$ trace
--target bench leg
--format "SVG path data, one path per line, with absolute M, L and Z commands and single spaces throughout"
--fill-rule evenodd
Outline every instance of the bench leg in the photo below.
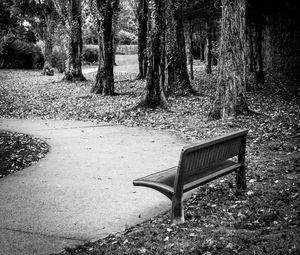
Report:
M 182 196 L 180 197 L 173 196 L 172 201 L 172 224 L 176 224 L 175 225 L 179 224 L 184 223 L 184 214 L 183 205 Z
M 243 166 L 239 168 L 236 172 L 236 184 L 238 192 L 240 190 L 245 190 L 247 187 L 245 173 L 245 166 Z

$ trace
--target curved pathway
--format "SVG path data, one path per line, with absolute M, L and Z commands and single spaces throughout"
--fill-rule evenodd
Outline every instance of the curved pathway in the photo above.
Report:
M 115 125 L 95 124 L 91 122 L 70 121 L 26 120 L 16 120 L 0 119 L 0 129 L 4 129 L 38 136 L 46 141 L 50 146 L 50 151 L 45 158 L 28 168 L 15 173 L 0 180 L 0 254 L 46 254 L 58 252 L 67 246 L 73 246 L 102 238 L 111 233 L 121 231 L 127 226 L 134 225 L 169 209 L 171 205 L 170 201 L 160 193 L 148 188 L 136 187 L 132 186 L 132 180 L 159 170 L 177 165 L 181 148 L 185 143 L 183 139 L 167 132 L 163 132 L 140 128 L 131 128 Z

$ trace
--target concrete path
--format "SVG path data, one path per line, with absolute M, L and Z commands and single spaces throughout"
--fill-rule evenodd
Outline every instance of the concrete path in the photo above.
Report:
M 25 120 L 0 120 L 0 129 L 15 131 L 38 136 L 47 141 L 50 146 L 50 151 L 45 158 L 30 167 L 6 177 L 0 180 L 0 255 L 23 254 L 46 254 L 58 252 L 67 246 L 73 246 L 102 238 L 111 233 L 122 231 L 125 227 L 136 224 L 170 209 L 171 203 L 167 198 L 158 192 L 147 188 L 132 186 L 132 180 L 153 172 L 177 165 L 181 148 L 185 143 L 183 139 L 169 133 L 137 128 L 130 128 L 121 126 L 97 125 L 90 122 L 68 121 Z

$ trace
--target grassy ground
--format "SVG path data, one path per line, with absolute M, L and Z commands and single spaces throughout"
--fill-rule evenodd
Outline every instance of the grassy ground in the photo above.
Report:
M 136 226 L 126 229 L 120 233 L 116 233 L 94 243 L 88 243 L 75 249 L 67 249 L 61 254 L 231 254 L 300 254 L 299 194 L 300 146 L 299 99 L 283 91 L 282 83 L 267 76 L 266 89 L 255 92 L 247 92 L 247 98 L 251 109 L 265 114 L 259 115 L 246 113 L 234 119 L 214 121 L 207 121 L 206 116 L 214 97 L 216 78 L 215 71 L 211 76 L 203 73 L 203 66 L 198 65 L 193 86 L 200 92 L 200 96 L 173 96 L 169 98 L 169 109 L 144 110 L 138 109 L 126 111 L 138 103 L 143 92 L 144 85 L 143 81 L 127 81 L 136 77 L 136 73 L 128 73 L 116 74 L 116 91 L 120 95 L 113 97 L 103 97 L 89 93 L 95 74 L 90 72 L 87 77 L 91 81 L 84 83 L 60 83 L 61 75 L 45 77 L 34 71 L 17 71 L 5 70 L 1 72 L 0 95 L 0 116 L 10 118 L 74 119 L 117 123 L 129 126 L 141 126 L 178 132 L 188 140 L 193 141 L 244 128 L 249 128 L 247 148 L 247 171 L 248 189 L 243 195 L 235 194 L 234 177 L 230 176 L 213 182 L 198 189 L 197 193 L 185 203 L 186 223 L 179 226 L 170 225 L 169 214 L 161 215 Z

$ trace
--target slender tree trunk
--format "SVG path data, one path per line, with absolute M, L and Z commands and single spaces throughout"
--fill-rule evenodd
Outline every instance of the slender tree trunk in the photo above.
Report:
M 254 59 L 253 42 L 253 37 L 252 26 L 249 21 L 247 25 L 247 31 L 248 47 L 248 54 L 249 68 L 249 72 L 254 72 Z
M 245 89 L 246 85 L 245 78 L 246 63 L 245 58 L 245 13 L 246 5 L 245 0 L 222 0 L 221 40 L 219 69 L 216 100 L 209 114 L 209 119 L 225 118 L 232 117 L 243 112 L 244 110 L 248 109 L 245 97 Z
M 207 74 L 211 74 L 212 70 L 212 39 L 212 26 L 211 22 L 207 22 L 207 62 L 206 67 L 205 69 Z
M 67 42 L 65 46 L 67 56 L 65 74 L 63 80 L 70 81 L 84 81 L 86 80 L 82 73 L 82 27 L 81 4 L 81 0 L 73 0 L 69 2 L 70 7 L 66 9 L 68 13 L 63 13 L 67 31 Z
M 147 58 L 146 54 L 147 40 L 147 22 L 148 4 L 147 0 L 139 0 L 137 13 L 138 25 L 138 55 L 139 69 L 139 73 L 137 77 L 137 79 L 145 79 L 147 70 Z
M 192 81 L 194 79 L 193 64 L 193 25 L 191 21 L 189 23 L 189 44 L 190 42 L 189 56 L 190 72 L 190 77 Z
M 205 44 L 206 43 L 202 42 L 200 44 L 200 61 L 203 61 L 201 62 L 205 61 Z
M 102 25 L 104 57 L 103 66 L 99 67 L 98 65 L 98 70 L 95 83 L 91 90 L 92 94 L 93 93 L 112 96 L 115 95 L 114 86 L 114 77 L 113 73 L 114 59 L 114 45 L 113 38 L 114 40 L 113 31 L 113 26 L 112 28 L 113 20 L 113 16 L 119 4 L 119 0 L 112 1 L 108 0 L 104 3 L 100 0 L 96 0 L 98 1 L 97 7 L 100 15 L 103 15 Z M 103 5 L 105 3 L 105 9 Z
M 167 101 L 165 96 L 164 87 L 164 79 L 161 78 L 165 70 L 161 62 L 164 62 L 163 51 L 163 47 L 164 41 L 163 37 L 164 31 L 164 5 L 163 1 L 159 0 L 149 0 L 148 25 L 148 41 L 147 45 L 148 59 L 148 67 L 146 79 L 146 83 L 145 92 L 141 102 L 139 105 L 140 106 L 148 108 L 165 107 L 167 106 Z
M 259 84 L 264 84 L 264 77 L 263 64 L 262 45 L 263 41 L 262 26 L 263 26 L 262 21 L 262 15 L 260 12 L 258 15 L 258 20 L 257 18 L 255 28 L 256 32 L 255 44 L 256 58 L 255 72 L 256 74 L 256 83 Z
M 185 47 L 185 42 L 183 26 L 183 16 L 182 14 L 183 0 L 166 0 L 166 48 L 167 68 L 168 76 L 167 93 L 170 94 L 177 93 L 182 94 L 193 93 L 195 92 L 190 83 L 187 68 L 187 61 Z

